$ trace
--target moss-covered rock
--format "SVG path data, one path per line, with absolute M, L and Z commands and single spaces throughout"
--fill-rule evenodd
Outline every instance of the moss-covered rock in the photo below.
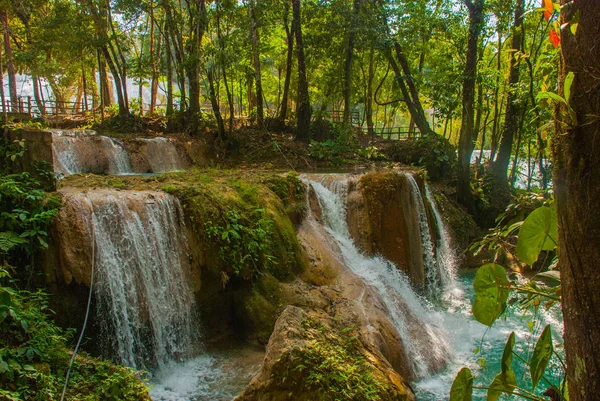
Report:
M 414 400 L 414 396 L 408 385 L 391 367 L 387 362 L 367 350 L 351 327 L 340 327 L 324 313 L 316 312 L 308 312 L 293 306 L 288 306 L 278 320 L 268 346 L 264 364 L 261 371 L 237 401 L 264 400 L 274 401 L 289 400 L 307 401 L 312 400 Z
M 304 213 L 304 187 L 295 173 L 256 172 L 193 169 L 185 172 L 167 173 L 150 177 L 134 177 L 72 176 L 61 182 L 62 187 L 116 187 L 124 196 L 132 190 L 139 191 L 160 190 L 176 196 L 180 201 L 185 215 L 190 261 L 195 276 L 201 284 L 194 286 L 206 337 L 234 334 L 266 344 L 279 311 L 279 281 L 291 281 L 303 268 L 300 246 L 296 237 L 295 225 Z

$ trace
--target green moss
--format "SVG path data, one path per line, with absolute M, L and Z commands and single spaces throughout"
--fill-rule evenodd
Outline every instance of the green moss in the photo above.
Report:
M 276 378 L 282 387 L 298 389 L 301 394 L 310 392 L 322 400 L 378 400 L 399 399 L 395 389 L 379 369 L 362 353 L 358 337 L 352 328 L 337 330 L 322 324 L 316 320 L 309 318 L 302 322 L 306 340 L 302 345 L 297 347 L 288 360 L 277 362 L 285 369 L 277 374 Z
M 260 293 L 258 289 L 254 288 L 246 292 L 237 292 L 235 300 L 235 320 L 238 333 L 257 341 L 262 344 L 266 344 L 273 330 L 278 314 L 278 303 L 268 299 Z
M 250 281 L 267 272 L 279 279 L 284 279 L 301 270 L 300 249 L 296 236 L 293 221 L 298 222 L 304 209 L 304 188 L 296 173 L 285 174 L 260 171 L 201 169 L 191 169 L 183 172 L 173 172 L 152 176 L 127 176 L 118 178 L 94 175 L 77 175 L 68 177 L 60 183 L 62 187 L 104 187 L 128 190 L 160 190 L 176 196 L 180 199 L 191 228 L 207 247 L 208 267 L 217 276 L 224 274 L 225 281 L 236 275 Z

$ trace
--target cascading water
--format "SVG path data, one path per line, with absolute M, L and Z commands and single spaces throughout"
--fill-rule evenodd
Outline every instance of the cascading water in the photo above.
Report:
M 98 315 L 107 321 L 106 333 L 113 341 L 117 359 L 125 365 L 137 368 L 161 367 L 173 360 L 180 360 L 189 354 L 197 332 L 194 326 L 194 298 L 189 283 L 189 265 L 182 210 L 176 198 L 163 194 L 148 194 L 142 192 L 124 197 L 111 194 L 85 199 L 91 204 L 93 228 L 96 246 L 95 268 Z
M 451 239 L 444 222 L 438 209 L 437 204 L 426 183 L 425 188 L 426 198 L 431 206 L 432 211 L 435 218 L 436 226 L 438 233 L 438 239 L 436 245 L 436 262 L 441 292 L 443 296 L 442 300 L 446 302 L 451 306 L 459 307 L 464 304 L 464 293 L 457 281 L 457 257 L 455 252 L 452 247 Z
M 135 140 L 142 144 L 142 152 L 147 162 L 149 168 L 152 173 L 158 173 L 170 171 L 181 170 L 188 167 L 188 163 L 180 156 L 174 143 L 169 139 L 162 137 L 155 138 L 139 138 Z
M 435 201 L 426 185 L 425 190 L 425 200 L 430 204 L 437 228 L 432 231 L 421 217 L 419 228 L 424 243 L 428 237 L 432 244 L 434 262 L 430 259 L 427 265 L 434 268 L 437 276 L 436 287 L 442 296 L 441 302 L 430 303 L 415 292 L 404 274 L 390 262 L 380 257 L 367 257 L 361 253 L 351 239 L 346 222 L 346 202 L 348 183 L 343 179 L 325 180 L 321 183 L 305 178 L 305 182 L 312 186 L 318 198 L 323 214 L 326 231 L 337 241 L 346 265 L 379 293 L 402 339 L 418 381 L 414 385 L 417 399 L 424 401 L 447 400 L 453 379 L 462 367 L 468 366 L 479 379 L 482 385 L 488 385 L 500 369 L 501 353 L 510 332 L 515 332 L 517 340 L 515 351 L 524 356 L 531 354 L 533 345 L 545 324 L 551 324 L 554 332 L 556 341 L 560 341 L 562 327 L 559 310 L 538 311 L 536 318 L 530 313 L 523 315 L 516 305 L 508 306 L 507 320 L 499 319 L 491 329 L 475 321 L 471 314 L 472 288 L 473 273 L 458 275 L 456 269 L 456 260 L 446 228 Z M 516 360 L 512 363 L 519 383 L 527 381 L 528 367 Z M 411 184 L 418 213 L 424 213 L 426 205 L 417 186 Z M 427 362 L 442 357 L 446 362 L 446 369 L 435 374 Z M 549 377 L 556 379 L 553 375 L 561 369 L 554 361 L 548 373 Z M 486 398 L 486 391 L 475 391 L 473 399 L 482 400 Z M 425 328 L 426 335 L 421 331 L 413 330 L 415 324 Z M 537 319 L 538 323 L 531 329 L 527 323 Z M 430 233 L 437 233 L 435 247 Z
M 443 366 L 450 353 L 450 348 L 443 330 L 436 324 L 429 305 L 415 293 L 404 274 L 389 261 L 381 257 L 368 257 L 362 254 L 351 239 L 346 220 L 346 200 L 348 186 L 346 180 L 334 180 L 327 189 L 321 182 L 306 180 L 313 188 L 319 200 L 326 223 L 326 231 L 335 239 L 339 246 L 346 265 L 379 293 L 397 330 L 402 338 L 405 350 L 410 360 L 411 368 L 416 378 L 429 377 L 439 366 Z M 419 326 L 422 330 L 415 330 L 415 326 Z
M 406 177 L 410 185 L 413 199 L 418 217 L 422 248 L 423 250 L 423 259 L 426 272 L 426 289 L 429 300 L 437 299 L 442 284 L 441 282 L 442 270 L 436 257 L 436 249 L 432 241 L 430 228 L 425 205 L 421 192 L 412 174 L 406 173 Z
M 52 144 L 54 171 L 60 176 L 64 176 L 81 173 L 106 173 L 114 175 L 131 173 L 131 167 L 128 154 L 121 144 L 114 139 L 104 136 L 95 135 L 95 131 L 76 131 L 75 133 L 64 131 L 54 131 L 52 134 Z

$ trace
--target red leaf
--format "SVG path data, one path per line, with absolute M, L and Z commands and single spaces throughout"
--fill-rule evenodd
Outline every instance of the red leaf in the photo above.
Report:
M 544 9 L 544 18 L 548 21 L 552 15 L 554 10 L 552 0 L 542 0 L 542 6 Z
M 560 38 L 556 31 L 555 30 L 551 30 L 549 34 L 549 37 L 550 41 L 555 48 L 559 48 L 558 47 L 560 43 Z

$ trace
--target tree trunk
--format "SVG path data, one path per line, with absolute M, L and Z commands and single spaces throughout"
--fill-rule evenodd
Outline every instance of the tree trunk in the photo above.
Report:
M 223 82 L 225 87 L 226 93 L 229 109 L 229 135 L 231 135 L 233 130 L 234 113 L 234 99 L 233 94 L 228 85 L 226 60 L 224 56 L 225 52 L 225 44 L 221 32 L 221 27 L 219 9 L 219 4 L 220 3 L 216 2 L 216 11 L 217 33 L 220 49 L 220 58 L 219 62 L 223 78 Z
M 466 62 L 463 80 L 462 119 L 458 150 L 457 189 L 457 200 L 471 210 L 474 208 L 474 198 L 472 194 L 470 185 L 471 175 L 470 162 L 476 139 L 473 128 L 474 120 L 474 111 L 475 89 L 477 77 L 478 44 L 480 33 L 483 27 L 483 16 L 484 0 L 476 0 L 473 2 L 469 0 L 464 0 L 469 12 L 469 32 L 467 48 Z
M 369 60 L 367 76 L 367 92 L 365 102 L 365 109 L 366 119 L 368 134 L 373 138 L 375 131 L 374 132 L 373 111 L 373 90 L 374 68 L 374 50 L 371 46 L 369 53 Z
M 554 189 L 558 210 L 560 268 L 562 281 L 562 302 L 565 330 L 564 334 L 570 401 L 596 401 L 600 392 L 600 292 L 597 287 L 600 282 L 600 270 L 597 265 L 600 258 L 600 214 L 595 206 L 600 198 L 600 164 L 600 148 L 597 144 L 600 127 L 600 92 L 598 88 L 600 84 L 600 25 L 597 20 L 600 13 L 600 2 L 593 0 L 579 0 L 575 2 L 561 0 L 562 10 L 561 24 L 570 21 L 576 14 L 579 19 L 579 27 L 573 37 L 568 26 L 562 29 L 562 54 L 564 62 L 560 72 L 561 87 L 567 74 L 573 72 L 574 76 L 569 103 L 578 121 L 572 121 L 565 106 L 559 103 L 555 115 L 557 119 L 555 137 L 552 142 L 554 153 Z
M 189 7 L 191 30 L 185 54 L 186 60 L 185 64 L 189 87 L 189 106 L 188 113 L 189 119 L 188 124 L 188 128 L 191 133 L 198 133 L 199 128 L 200 108 L 200 95 L 201 97 L 199 70 L 200 60 L 200 50 L 207 19 L 205 3 L 205 0 L 190 0 L 191 7 Z
M 123 102 L 125 106 L 124 110 L 119 109 L 119 114 L 124 116 L 129 114 L 129 104 L 127 88 L 127 62 L 122 48 L 119 42 L 117 34 L 114 26 L 110 4 L 108 1 L 107 13 L 109 25 L 113 36 L 113 40 L 108 40 L 107 42 L 109 50 L 112 52 L 114 65 L 117 71 L 113 71 L 113 75 L 115 74 L 119 75 L 119 79 L 114 81 L 119 85 Z M 114 41 L 115 46 L 112 45 Z
M 4 47 L 6 64 L 9 84 L 9 90 L 11 102 L 11 111 L 16 111 L 18 108 L 18 96 L 16 82 L 16 76 L 10 39 L 10 35 L 7 10 L 3 9 L 0 12 L 0 18 L 3 28 Z
M 292 29 L 295 35 L 298 65 L 298 91 L 297 114 L 297 128 L 296 139 L 304 142 L 309 143 L 311 138 L 310 130 L 311 114 L 311 110 L 308 83 L 306 73 L 306 67 L 301 26 L 301 19 L 300 0 L 292 0 L 293 12 L 293 24 Z
M 0 47 L 0 99 L 2 103 L 2 118 L 3 124 L 7 124 L 7 115 L 6 102 L 4 88 L 3 70 L 2 57 L 2 47 Z
M 289 26 L 288 16 L 289 12 L 289 4 L 286 0 L 285 2 L 284 25 L 286 34 L 287 42 L 287 48 L 286 71 L 284 83 L 283 94 L 281 102 L 281 106 L 279 118 L 282 121 L 286 121 L 288 113 L 289 91 L 290 87 L 293 62 L 294 39 L 294 35 Z
M 500 21 L 497 21 L 498 26 L 497 33 L 498 39 L 497 46 L 498 44 L 497 59 L 497 72 L 495 88 L 494 95 L 494 116 L 491 135 L 490 160 L 490 164 L 493 161 L 497 150 L 498 136 L 498 131 L 500 116 L 499 116 L 502 102 L 499 102 L 500 82 L 502 63 L 501 57 L 502 55 L 502 48 L 503 44 L 502 39 L 502 32 L 500 28 Z
M 151 60 L 152 70 L 151 82 L 150 87 L 151 91 L 150 98 L 150 103 L 148 113 L 152 115 L 156 106 L 157 95 L 158 89 L 158 80 L 159 76 L 157 59 L 160 59 L 157 56 L 155 49 L 155 29 L 154 6 L 154 1 L 150 0 L 149 8 L 150 10 L 150 27 L 149 48 Z M 158 47 L 160 50 L 160 37 L 159 35 Z
M 419 93 L 411 71 L 410 65 L 401 45 L 395 38 L 388 25 L 386 10 L 382 0 L 378 0 L 378 5 L 382 14 L 383 28 L 392 45 L 392 49 L 387 48 L 385 52 L 387 58 L 394 73 L 402 94 L 403 100 L 406 104 L 410 114 L 420 132 L 424 135 L 435 135 L 435 133 L 430 127 L 419 97 Z
M 349 31 L 348 36 L 348 42 L 346 48 L 346 54 L 344 68 L 343 96 L 344 100 L 343 126 L 352 126 L 351 114 L 352 108 L 351 102 L 352 84 L 352 64 L 356 31 L 359 18 L 361 0 L 353 0 L 353 14 L 348 27 Z
M 207 76 L 209 84 L 209 95 L 213 112 L 217 121 L 219 140 L 222 144 L 226 139 L 225 130 L 223 119 L 221 114 L 215 89 L 214 82 L 214 76 L 212 68 L 207 72 Z
M 165 18 L 164 28 L 165 56 L 167 75 L 167 97 L 166 116 L 169 117 L 173 115 L 174 111 L 173 86 L 173 71 L 172 62 L 171 41 L 169 35 L 169 27 L 166 19 Z
M 497 157 L 493 165 L 493 172 L 498 184 L 502 187 L 508 187 L 508 182 L 507 173 L 515 135 L 518 130 L 521 113 L 521 107 L 517 99 L 516 87 L 519 82 L 520 68 L 519 55 L 515 54 L 521 51 L 522 45 L 522 29 L 524 9 L 524 0 L 517 0 L 514 19 L 512 46 L 512 50 L 510 60 L 509 87 L 503 132 Z
M 119 106 L 119 116 L 124 117 L 129 116 L 129 108 L 126 102 L 125 96 L 123 92 L 123 85 L 121 81 L 120 74 L 118 68 L 114 62 L 106 45 L 101 47 L 101 51 L 108 66 L 111 71 L 115 84 L 117 91 L 117 102 Z
M 254 0 L 249 0 L 249 11 L 251 30 L 252 56 L 253 62 L 255 82 L 256 96 L 257 100 L 256 104 L 257 114 L 256 113 L 258 126 L 262 128 L 264 126 L 263 95 L 260 60 L 260 45 L 258 27 L 256 17 Z

